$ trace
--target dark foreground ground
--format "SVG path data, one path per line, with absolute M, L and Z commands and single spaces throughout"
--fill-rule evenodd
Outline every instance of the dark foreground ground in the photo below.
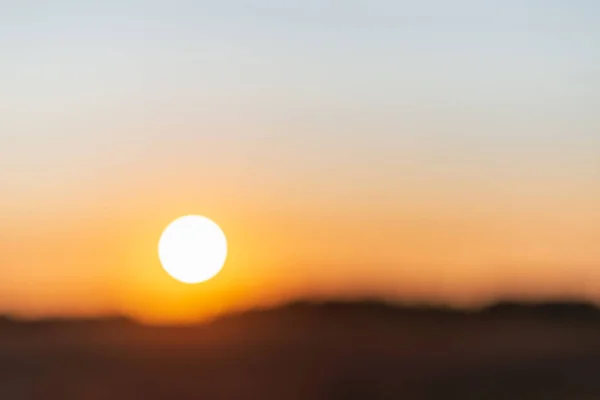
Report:
M 27 399 L 59 400 L 80 399 L 252 399 L 263 400 L 309 399 L 600 399 L 600 311 L 590 306 L 571 304 L 550 304 L 539 306 L 499 305 L 477 313 L 393 307 L 374 303 L 330 303 L 326 304 L 297 304 L 269 311 L 257 311 L 229 317 L 202 326 L 170 328 L 144 327 L 125 320 L 18 322 L 7 319 L 0 321 L 0 400 Z

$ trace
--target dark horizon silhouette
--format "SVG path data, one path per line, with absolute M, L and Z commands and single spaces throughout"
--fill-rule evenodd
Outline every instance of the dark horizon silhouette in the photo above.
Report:
M 444 307 L 399 305 L 375 301 L 348 301 L 333 300 L 320 302 L 298 301 L 276 307 L 233 313 L 204 323 L 176 326 L 147 326 L 127 318 L 17 320 L 5 317 L 0 320 L 0 367 L 4 377 L 0 384 L 0 398 L 5 399 L 91 399 L 95 398 L 128 399 L 199 398 L 220 399 L 505 399 L 585 399 L 600 396 L 600 382 L 596 379 L 600 364 L 600 308 L 584 302 L 546 302 L 534 303 L 500 302 L 478 310 L 463 310 Z
M 458 318 L 465 317 L 480 318 L 498 316 L 518 318 L 549 319 L 600 319 L 600 305 L 589 301 L 570 298 L 561 298 L 530 300 L 501 299 L 475 307 L 463 307 L 443 303 L 407 302 L 369 297 L 343 298 L 330 297 L 325 299 L 297 298 L 272 305 L 251 307 L 222 313 L 214 317 L 184 322 L 163 322 L 159 323 L 147 322 L 125 314 L 116 313 L 93 316 L 56 316 L 26 317 L 10 313 L 0 313 L 0 329 L 13 325 L 34 326 L 96 326 L 129 325 L 152 328 L 203 327 L 234 319 L 242 319 L 288 311 L 305 310 L 322 310 L 326 312 L 337 312 L 349 309 L 353 311 L 382 313 L 396 317 L 419 316 Z

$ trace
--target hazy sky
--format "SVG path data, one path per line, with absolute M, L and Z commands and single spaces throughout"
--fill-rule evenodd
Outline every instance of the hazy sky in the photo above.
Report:
M 107 1 L 57 1 L 49 2 L 21 1 L 0 7 L 0 310 L 31 315 L 123 311 L 144 317 L 187 316 L 296 296 L 369 295 L 456 302 L 484 301 L 497 296 L 550 296 L 573 295 L 600 300 L 600 29 L 600 6 L 593 0 L 417 1 Z M 226 229 L 232 252 L 223 274 L 205 286 L 187 287 L 171 282 L 157 263 L 156 242 L 162 228 L 177 216 L 190 213 L 206 214 Z

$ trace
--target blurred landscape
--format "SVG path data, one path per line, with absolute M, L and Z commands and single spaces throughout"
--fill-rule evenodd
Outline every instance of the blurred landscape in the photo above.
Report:
M 0 399 L 115 399 L 445 399 L 600 399 L 600 309 L 584 303 L 561 302 L 537 304 L 500 303 L 477 311 L 467 311 L 429 307 L 393 305 L 375 301 L 298 302 L 275 308 L 242 312 L 197 325 L 177 326 L 145 326 L 125 318 L 22 321 L 5 317 L 0 322 Z
M 0 9 L 0 400 L 336 400 L 351 399 L 600 400 L 600 0 L 417 1 L 401 0 L 342 1 L 226 0 L 222 1 L 58 0 L 54 1 L 3 1 Z M 186 230 L 164 248 L 162 238 L 174 220 L 191 215 L 206 217 L 219 226 L 219 239 Z M 219 271 L 205 282 L 192 272 Z

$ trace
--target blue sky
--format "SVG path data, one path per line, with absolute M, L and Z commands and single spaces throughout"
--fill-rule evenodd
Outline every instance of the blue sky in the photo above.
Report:
M 593 1 L 455 1 L 283 2 L 279 1 L 169 2 L 126 1 L 90 2 L 59 1 L 50 4 L 20 3 L 6 7 L 0 15 L 0 104 L 5 111 L 0 121 L 0 153 L 7 164 L 1 176 L 14 193 L 26 196 L 37 186 L 57 185 L 77 191 L 82 182 L 98 180 L 117 181 L 125 175 L 134 180 L 143 166 L 161 167 L 161 162 L 192 164 L 199 170 L 224 171 L 254 169 L 257 181 L 265 184 L 296 179 L 303 184 L 324 180 L 321 185 L 340 186 L 340 173 L 380 183 L 379 191 L 405 190 L 406 180 L 425 187 L 433 178 L 434 184 L 524 179 L 598 186 L 598 107 L 600 103 L 599 53 L 600 29 L 595 25 L 600 9 Z

